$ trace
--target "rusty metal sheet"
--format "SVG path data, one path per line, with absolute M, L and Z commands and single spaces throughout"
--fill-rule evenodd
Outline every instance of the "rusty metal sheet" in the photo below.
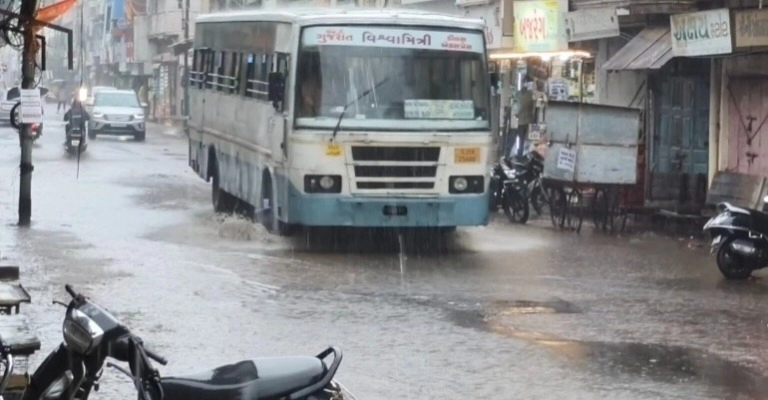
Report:
M 548 139 L 553 143 L 545 162 L 544 176 L 556 180 L 582 183 L 603 184 L 621 184 L 628 185 L 637 183 L 637 168 L 640 121 L 640 110 L 632 108 L 568 102 L 549 102 L 546 113 L 546 130 Z M 564 147 L 576 152 L 575 168 L 571 171 L 564 169 L 558 165 L 559 154 Z
M 600 67 L 605 70 L 614 71 L 639 70 L 657 70 L 663 67 L 666 63 L 672 59 L 672 45 L 669 27 L 652 26 L 644 29 Z
M 768 179 L 762 176 L 750 175 L 734 172 L 721 171 L 716 173 L 707 194 L 706 204 L 711 205 L 716 205 L 722 202 L 728 202 L 736 206 L 755 209 L 762 209 L 763 197 L 768 187 Z

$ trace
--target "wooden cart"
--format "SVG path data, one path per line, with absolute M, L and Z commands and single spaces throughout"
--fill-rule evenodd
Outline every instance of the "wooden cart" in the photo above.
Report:
M 605 232 L 614 232 L 624 230 L 627 214 L 623 199 L 624 189 L 637 183 L 637 166 L 640 125 L 640 109 L 593 104 L 566 102 L 548 102 L 546 114 L 546 134 L 551 144 L 545 161 L 544 176 L 549 194 L 550 209 L 553 225 L 580 232 L 585 216 L 590 216 L 597 228 Z

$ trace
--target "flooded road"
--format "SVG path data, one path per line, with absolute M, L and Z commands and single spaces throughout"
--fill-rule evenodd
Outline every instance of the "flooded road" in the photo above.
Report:
M 0 174 L 1 246 L 3 262 L 21 264 L 23 282 L 33 296 L 33 304 L 26 307 L 43 341 L 43 351 L 33 359 L 34 366 L 61 341 L 62 308 L 50 305 L 52 299 L 67 299 L 62 285 L 69 282 L 111 310 L 158 352 L 171 361 L 162 374 L 187 373 L 250 357 L 318 353 L 331 343 L 343 348 L 345 356 L 338 378 L 362 399 L 556 398 L 579 399 L 754 399 L 768 397 L 768 323 L 764 309 L 768 285 L 760 279 L 744 283 L 724 282 L 703 248 L 690 248 L 688 242 L 649 234 L 613 239 L 585 229 L 581 236 L 553 231 L 545 223 L 514 227 L 499 219 L 487 227 L 461 230 L 439 251 L 399 253 L 398 237 L 367 239 L 362 234 L 338 240 L 355 251 L 335 251 L 336 244 L 303 235 L 288 239 L 267 235 L 260 226 L 240 218 L 215 216 L 210 207 L 210 188 L 187 168 L 187 142 L 173 130 L 154 126 L 145 144 L 104 137 L 91 142 L 79 165 L 62 151 L 63 123 L 49 121 L 34 154 L 33 227 L 16 229 L 18 143 L 12 129 L 0 128 Z M 98 397 L 134 396 L 130 382 L 107 370 Z M 49 119 L 57 117 L 54 109 L 47 109 Z

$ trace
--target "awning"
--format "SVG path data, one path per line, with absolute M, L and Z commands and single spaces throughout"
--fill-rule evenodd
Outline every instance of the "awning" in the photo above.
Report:
M 184 39 L 180 41 L 175 43 L 169 46 L 174 52 L 175 55 L 179 55 L 184 53 L 191 49 L 193 45 L 193 43 L 191 39 Z
M 669 61 L 673 58 L 671 36 L 669 27 L 660 27 L 647 27 L 632 39 L 602 66 L 602 69 L 612 71 L 641 70 L 656 70 L 660 69 Z

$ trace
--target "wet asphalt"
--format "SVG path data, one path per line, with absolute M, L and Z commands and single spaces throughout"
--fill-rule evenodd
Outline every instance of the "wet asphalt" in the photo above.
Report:
M 187 140 L 172 129 L 153 125 L 144 144 L 112 137 L 93 140 L 79 163 L 62 149 L 64 124 L 50 107 L 44 135 L 34 149 L 33 226 L 28 229 L 15 228 L 18 184 L 18 140 L 11 128 L 0 128 L 0 250 L 3 263 L 21 265 L 23 281 L 34 300 L 21 311 L 29 314 L 43 342 L 43 350 L 31 360 L 34 367 L 61 341 L 62 308 L 50 304 L 53 299 L 66 300 L 63 284 L 70 283 L 112 311 L 171 363 L 160 371 L 165 375 L 189 373 L 250 357 L 317 354 L 330 344 L 343 348 L 344 359 L 337 378 L 361 399 L 452 399 L 475 398 L 526 399 L 756 399 L 768 397 L 768 328 L 763 305 L 768 297 L 768 285 L 762 278 L 734 284 L 723 280 L 705 250 L 684 239 L 651 234 L 610 237 L 585 229 L 580 235 L 556 231 L 543 221 L 515 227 L 496 217 L 489 227 L 462 229 L 432 250 L 416 249 L 400 254 L 398 239 L 377 233 L 370 238 L 359 232 L 332 240 L 318 233 L 286 239 L 268 235 L 259 225 L 242 218 L 217 216 L 211 211 L 209 187 L 187 167 Z M 134 395 L 132 385 L 113 371 L 106 371 L 101 391 L 109 397 Z

